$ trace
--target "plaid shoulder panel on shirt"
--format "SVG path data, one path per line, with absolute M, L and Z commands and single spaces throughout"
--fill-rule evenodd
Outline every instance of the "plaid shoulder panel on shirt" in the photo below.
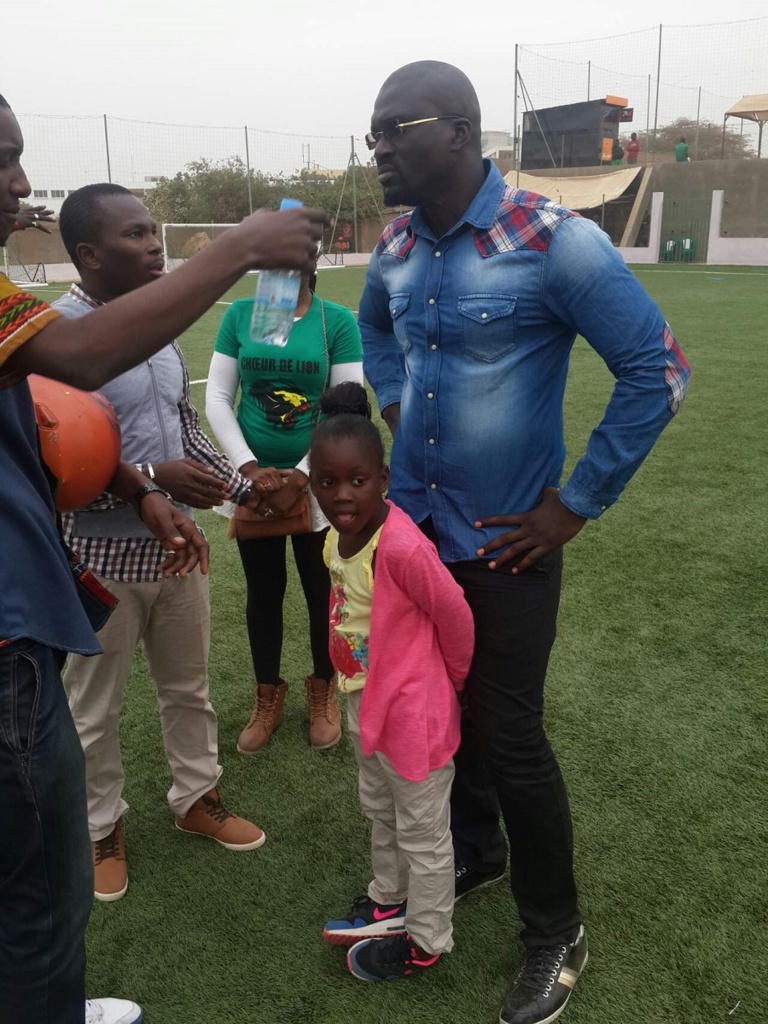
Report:
M 392 255 L 399 258 L 404 258 L 416 242 L 415 237 L 407 231 L 408 224 L 410 220 L 411 214 L 406 214 L 390 222 L 382 233 L 376 248 L 376 255 Z
M 33 295 L 20 289 L 7 279 L 4 275 L 0 275 L 0 366 L 25 342 L 51 321 L 59 317 L 58 313 Z M 21 375 L 2 374 L 0 369 L 0 377 L 5 385 L 16 382 Z
M 691 376 L 691 369 L 676 340 L 668 324 L 665 323 L 663 335 L 666 365 L 665 374 L 665 383 L 668 390 L 668 407 L 673 416 L 677 413 L 685 397 Z
M 579 215 L 538 194 L 520 189 L 506 188 L 493 225 L 488 229 L 473 228 L 474 240 L 479 253 L 485 258 L 505 252 L 523 249 L 544 251 L 549 247 L 555 228 L 565 220 Z

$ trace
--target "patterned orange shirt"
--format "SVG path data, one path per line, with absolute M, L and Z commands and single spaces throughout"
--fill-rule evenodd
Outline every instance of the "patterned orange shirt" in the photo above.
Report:
M 24 291 L 0 274 L 0 387 L 9 387 L 21 380 L 23 375 L 5 369 L 5 363 L 9 357 L 50 322 L 59 318 L 60 314 L 29 292 Z

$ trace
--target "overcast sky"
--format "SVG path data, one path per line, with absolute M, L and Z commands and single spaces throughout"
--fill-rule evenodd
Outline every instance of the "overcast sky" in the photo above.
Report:
M 442 0 L 324 0 L 310 3 L 306 0 L 212 0 L 73 0 L 67 5 L 58 0 L 3 0 L 0 90 L 19 112 L 54 114 L 105 114 L 133 119 L 204 125 L 244 125 L 274 131 L 346 136 L 365 133 L 377 89 L 390 71 L 414 59 L 441 59 L 458 65 L 470 75 L 480 95 L 485 128 L 511 128 L 514 44 L 547 44 L 624 34 L 614 51 L 616 64 L 626 67 L 634 44 L 625 34 L 663 24 L 669 26 L 758 18 L 765 16 L 765 0 L 733 0 L 726 6 L 714 0 L 654 0 L 630 4 L 565 0 L 527 6 L 496 0 Z M 690 63 L 678 60 L 661 74 L 674 84 L 701 85 L 717 93 L 768 92 L 768 71 L 762 46 L 763 81 L 726 82 L 716 61 L 697 62 L 698 43 L 693 45 Z M 743 68 L 739 55 L 725 55 L 720 63 Z M 601 45 L 599 61 L 608 68 L 605 46 Z

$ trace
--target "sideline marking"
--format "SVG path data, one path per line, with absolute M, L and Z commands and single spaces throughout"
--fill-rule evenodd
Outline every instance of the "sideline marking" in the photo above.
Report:
M 630 264 L 633 273 L 668 274 L 668 273 L 685 274 L 692 276 L 735 276 L 742 276 L 767 277 L 768 273 L 764 271 L 753 272 L 747 271 L 724 271 L 704 270 L 706 269 L 692 271 L 686 270 L 679 270 L 668 268 L 649 269 L 648 265 L 638 264 Z

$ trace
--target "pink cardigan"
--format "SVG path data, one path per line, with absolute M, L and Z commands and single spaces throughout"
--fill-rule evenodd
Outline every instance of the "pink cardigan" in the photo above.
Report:
M 391 509 L 383 527 L 376 553 L 369 648 L 369 668 L 360 708 L 361 746 L 366 757 L 378 750 L 386 755 L 399 775 L 410 781 L 423 781 L 429 772 L 445 765 L 459 747 L 460 710 L 455 691 L 462 689 L 471 663 L 474 644 L 474 621 L 461 589 L 439 558 L 434 546 L 406 514 L 388 500 Z

